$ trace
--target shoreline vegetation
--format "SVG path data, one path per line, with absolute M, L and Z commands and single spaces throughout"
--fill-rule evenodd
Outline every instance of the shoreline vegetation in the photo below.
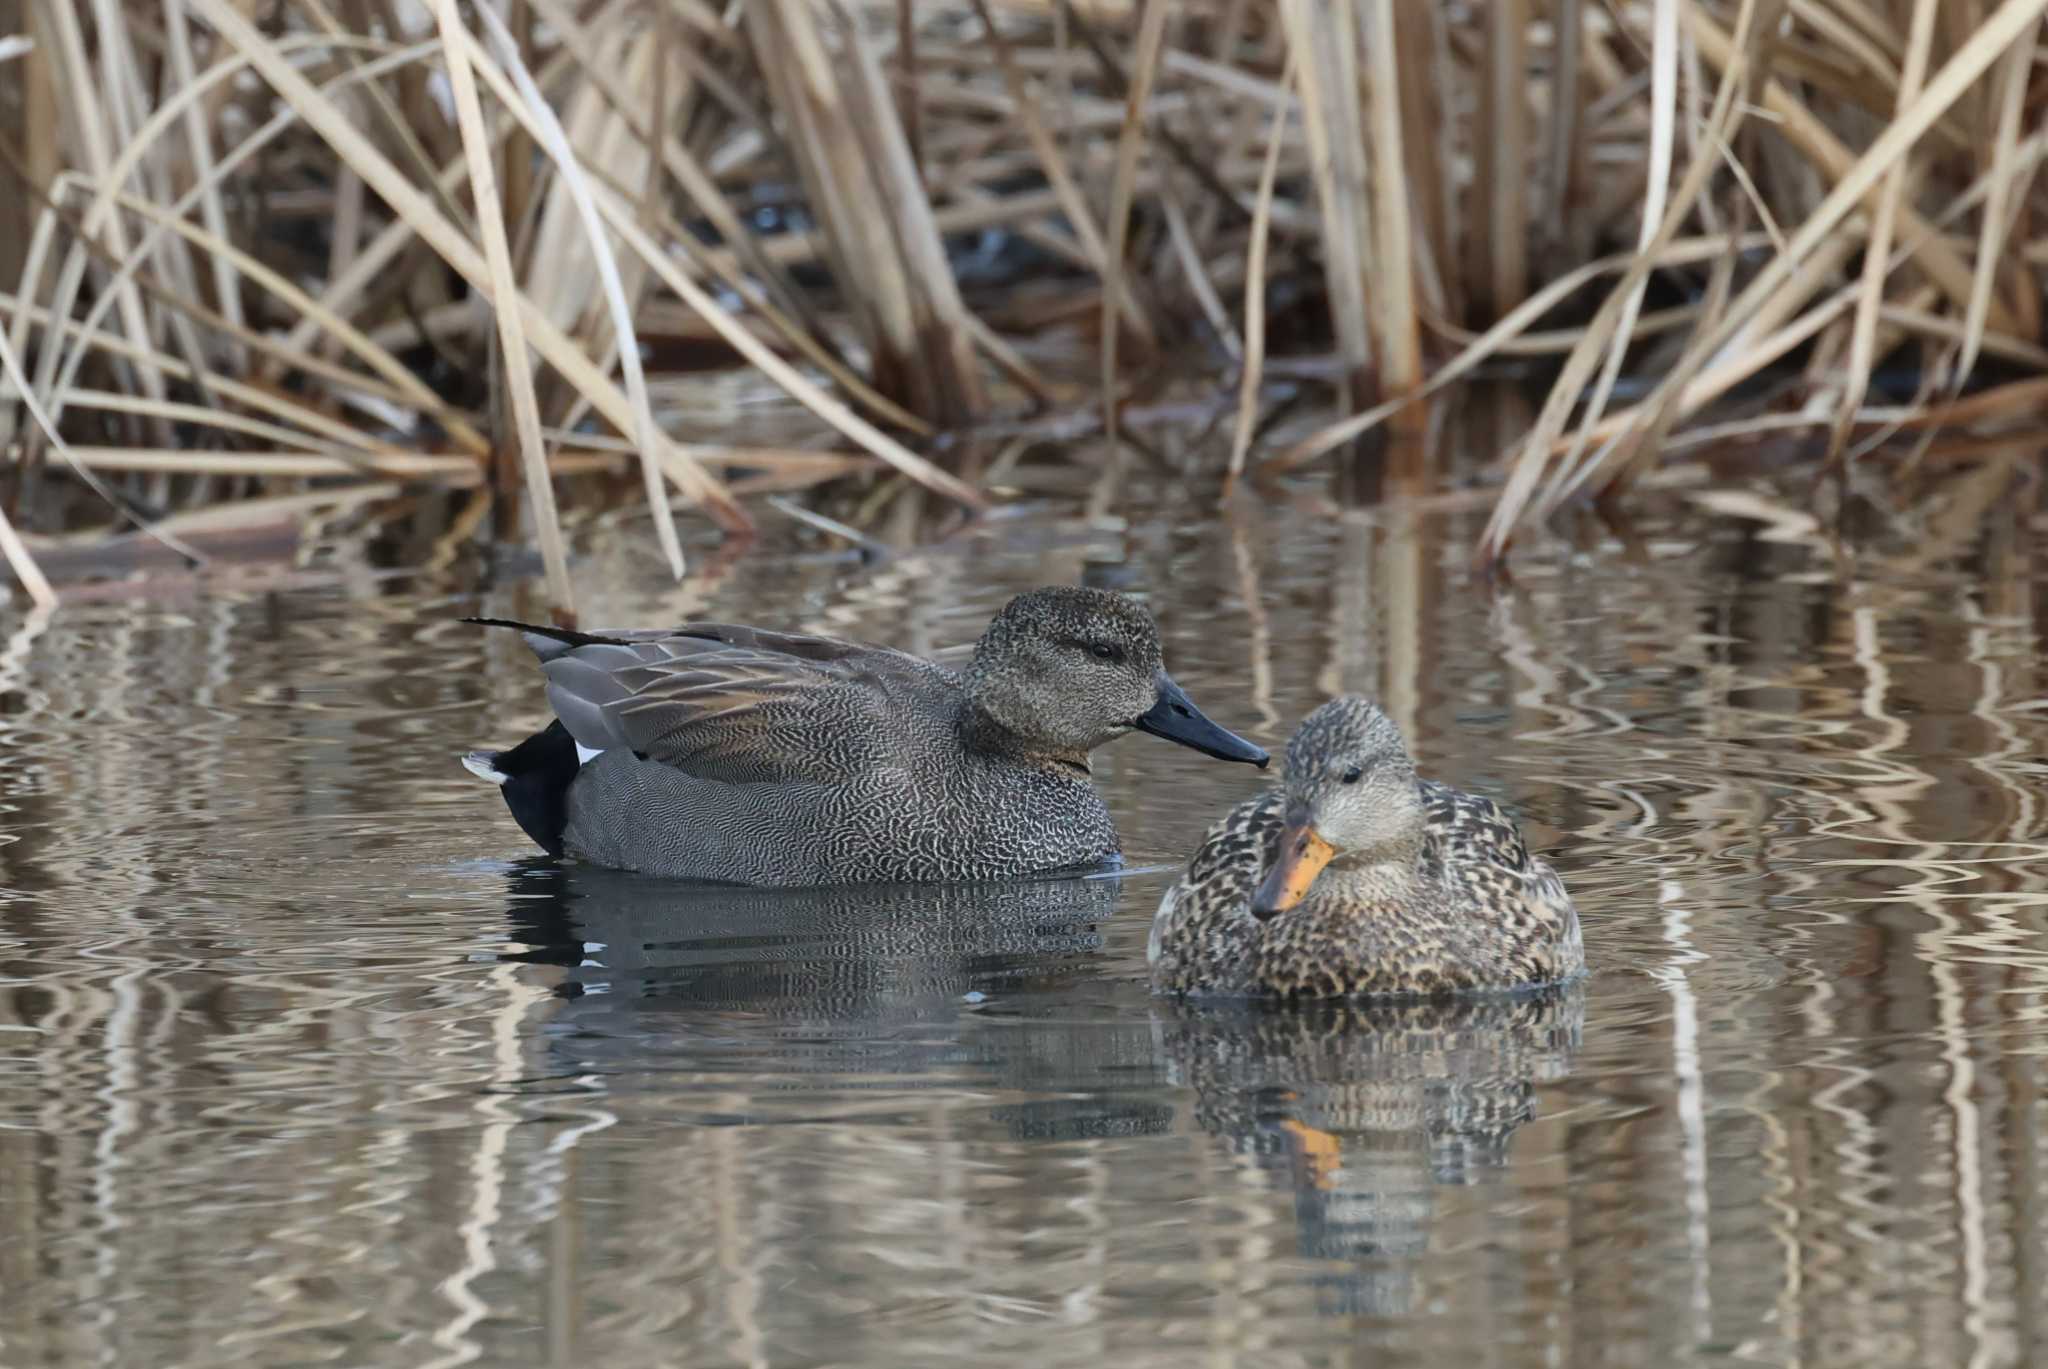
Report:
M 1344 501 L 1443 489 L 1429 433 L 1451 386 L 1509 368 L 1539 375 L 1545 398 L 1477 473 L 1493 510 L 1474 557 L 1495 563 L 1522 531 L 1575 504 L 1613 508 L 1674 444 L 1792 439 L 1818 493 L 1870 456 L 1918 481 L 1953 463 L 2024 462 L 2048 394 L 2038 169 L 2048 149 L 2043 0 L 1489 0 L 1435 5 L 1379 0 L 329 0 L 0 0 L 0 556 L 33 602 L 55 599 L 37 556 L 139 531 L 195 566 L 206 538 L 441 491 L 456 493 L 444 538 L 537 544 L 555 613 L 575 617 L 559 500 L 644 499 L 670 570 L 684 573 L 677 512 L 745 537 L 767 511 L 863 544 L 884 529 L 942 532 L 1034 489 L 1076 492 L 1104 508 L 1132 464 L 1183 480 L 1199 499 L 1259 498 L 1323 476 Z

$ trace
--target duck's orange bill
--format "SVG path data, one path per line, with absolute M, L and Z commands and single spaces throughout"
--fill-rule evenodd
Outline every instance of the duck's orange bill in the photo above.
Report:
M 1295 906 L 1306 894 L 1318 875 L 1334 856 L 1336 850 L 1310 824 L 1289 824 L 1283 831 L 1279 856 L 1252 900 L 1251 909 L 1255 917 L 1263 921 Z
M 1309 1126 L 1295 1119 L 1284 1119 L 1279 1126 L 1295 1138 L 1314 1186 L 1321 1190 L 1331 1189 L 1342 1160 L 1341 1143 L 1335 1135 Z

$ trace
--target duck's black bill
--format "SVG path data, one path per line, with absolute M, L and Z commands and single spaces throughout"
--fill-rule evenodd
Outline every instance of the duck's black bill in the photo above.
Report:
M 1158 678 L 1158 702 L 1134 723 L 1138 729 L 1188 747 L 1218 759 L 1251 763 L 1264 768 L 1270 759 L 1266 751 L 1214 723 L 1197 709 L 1178 685 L 1162 672 Z

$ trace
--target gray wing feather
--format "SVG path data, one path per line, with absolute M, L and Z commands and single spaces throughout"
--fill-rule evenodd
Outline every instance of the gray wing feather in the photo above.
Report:
M 572 736 L 585 747 L 604 750 L 621 747 L 699 778 L 726 781 L 838 781 L 885 761 L 892 715 L 903 707 L 908 689 L 952 686 L 951 674 L 906 654 L 828 639 L 707 625 L 658 634 L 604 634 L 614 640 L 571 647 L 543 660 L 550 704 Z

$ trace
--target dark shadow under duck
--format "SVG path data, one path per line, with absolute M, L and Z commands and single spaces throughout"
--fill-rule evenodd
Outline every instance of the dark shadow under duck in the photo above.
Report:
M 485 619 L 470 620 L 520 629 L 541 660 L 557 722 L 510 751 L 470 753 L 464 764 L 500 785 L 515 818 L 544 849 L 604 866 L 683 878 L 778 886 L 983 880 L 1099 866 L 1121 853 L 1108 809 L 1090 781 L 1089 752 L 1134 729 L 1149 732 L 1215 757 L 1265 765 L 1267 753 L 1206 719 L 1165 671 L 1156 624 L 1133 599 L 1103 590 L 1050 587 L 1013 598 L 986 628 L 964 673 L 882 646 L 712 622 L 665 630 L 585 633 Z
M 1288 744 L 1283 784 L 1237 807 L 1209 832 L 1182 879 L 1166 894 L 1155 918 L 1148 955 L 1155 989 L 1170 993 L 1293 998 L 1409 996 L 1504 990 L 1564 982 L 1584 971 L 1579 919 L 1564 886 L 1548 863 L 1530 856 L 1515 822 L 1494 802 L 1418 776 L 1399 730 L 1379 708 L 1359 696 L 1343 696 L 1311 712 Z

